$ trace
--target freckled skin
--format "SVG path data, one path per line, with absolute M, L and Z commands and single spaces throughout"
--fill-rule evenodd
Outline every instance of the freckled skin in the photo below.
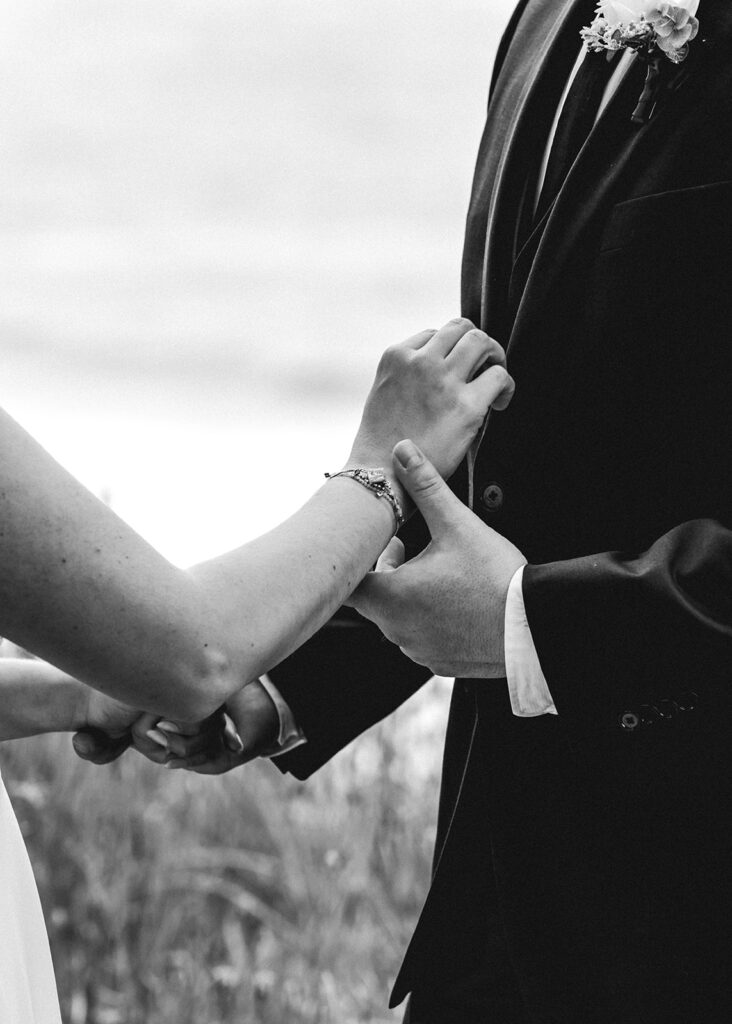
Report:
M 291 653 L 330 618 L 376 561 L 394 532 L 393 511 L 370 491 L 349 479 L 331 479 L 300 511 L 265 536 L 189 570 L 175 568 L 51 458 L 20 426 L 0 410 L 0 521 L 4 527 L 0 547 L 0 633 L 57 665 L 65 672 L 125 704 L 188 725 L 208 718 L 233 694 Z M 379 465 L 400 499 L 405 497 L 393 470 L 392 450 L 403 437 L 412 437 L 447 476 L 458 466 L 491 405 L 504 409 L 513 391 L 502 348 L 466 319 L 457 318 L 438 331 L 425 331 L 386 351 L 380 363 L 345 469 Z

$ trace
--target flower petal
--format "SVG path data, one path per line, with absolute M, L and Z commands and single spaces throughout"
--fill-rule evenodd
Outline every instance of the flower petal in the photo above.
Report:
M 688 11 L 686 11 L 681 8 L 676 8 L 674 11 L 674 20 L 677 27 L 680 28 L 687 24 L 691 17 Z
M 673 22 L 667 19 L 663 19 L 663 20 L 655 24 L 654 27 L 657 37 L 661 40 L 671 38 L 675 30 Z

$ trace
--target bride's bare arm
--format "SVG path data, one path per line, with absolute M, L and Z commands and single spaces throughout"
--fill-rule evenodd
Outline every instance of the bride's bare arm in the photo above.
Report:
M 54 731 L 63 731 L 78 727 L 77 722 L 86 723 L 83 715 L 79 713 L 83 703 L 83 692 L 87 687 L 55 667 L 41 661 L 11 658 L 0 658 L 0 741 Z
M 0 633 L 74 676 L 125 702 L 152 710 L 165 705 L 173 712 L 178 707 L 185 718 L 207 715 L 218 699 L 237 681 L 218 617 L 199 586 L 186 572 L 170 564 L 72 476 L 5 413 L 0 413 Z
M 38 659 L 0 657 L 0 741 L 57 731 L 71 731 L 89 727 L 100 729 L 112 738 L 124 736 L 138 716 L 138 712 L 93 690 L 53 665 Z
M 394 530 L 391 506 L 354 481 L 340 477 L 325 484 L 299 513 L 262 538 L 187 572 L 171 565 L 55 462 L 36 442 L 5 414 L 0 415 L 0 633 L 94 687 L 130 705 L 184 721 L 204 719 L 236 689 L 281 659 L 321 625 L 373 564 Z M 425 332 L 387 351 L 380 366 L 348 464 L 391 467 L 391 448 L 403 436 L 413 437 L 447 476 L 458 464 L 490 405 L 507 405 L 512 389 L 500 347 L 465 321 L 453 321 L 439 332 Z M 487 363 L 491 367 L 473 381 L 476 370 Z

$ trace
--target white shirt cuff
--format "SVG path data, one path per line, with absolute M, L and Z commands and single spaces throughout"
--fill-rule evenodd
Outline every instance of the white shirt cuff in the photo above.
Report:
M 307 742 L 305 735 L 299 727 L 289 706 L 282 697 L 279 691 L 268 675 L 262 675 L 259 680 L 273 702 L 277 711 L 279 720 L 279 730 L 276 748 L 268 752 L 266 756 L 275 757 L 284 754 Z
M 522 587 L 523 565 L 515 573 L 510 583 L 507 595 L 505 611 L 505 661 L 510 700 L 513 714 L 520 717 L 534 717 L 546 714 L 558 714 L 555 706 L 535 648 L 525 609 Z

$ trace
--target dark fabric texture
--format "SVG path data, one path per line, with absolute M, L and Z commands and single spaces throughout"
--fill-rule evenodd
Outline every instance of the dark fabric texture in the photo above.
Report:
M 491 416 L 474 468 L 475 512 L 519 546 L 530 561 L 523 582 L 528 618 L 559 715 L 524 720 L 512 716 L 504 683 L 457 680 L 447 734 L 433 884 L 392 995 L 395 1004 L 412 992 L 414 1024 L 454 1021 L 515 1024 L 506 1006 L 518 1006 L 529 1024 L 725 1024 L 732 1020 L 732 946 L 730 790 L 730 700 L 732 677 L 732 414 L 732 9 L 727 0 L 701 0 L 701 31 L 684 65 L 667 65 L 654 116 L 643 126 L 630 122 L 643 82 L 643 67 L 633 69 L 587 139 L 543 219 L 523 242 L 516 239 L 538 148 L 549 131 L 553 109 L 577 53 L 576 6 L 569 0 L 526 0 L 520 7 L 501 46 L 469 210 L 463 266 L 463 312 L 504 344 L 518 390 L 508 411 Z M 314 708 L 308 765 L 314 767 L 419 685 L 420 673 L 396 656 L 381 668 L 382 644 L 364 635 L 359 673 L 328 679 L 305 657 L 276 677 L 299 716 Z M 480 496 L 490 483 L 500 483 L 505 499 L 499 510 L 484 508 Z M 322 649 L 340 649 L 344 633 L 333 627 L 320 635 Z
M 604 54 L 588 52 L 578 70 L 564 101 L 549 155 L 545 176 L 536 210 L 536 219 L 540 220 L 557 195 L 592 127 L 605 89 L 613 70 L 614 62 L 607 60 Z

